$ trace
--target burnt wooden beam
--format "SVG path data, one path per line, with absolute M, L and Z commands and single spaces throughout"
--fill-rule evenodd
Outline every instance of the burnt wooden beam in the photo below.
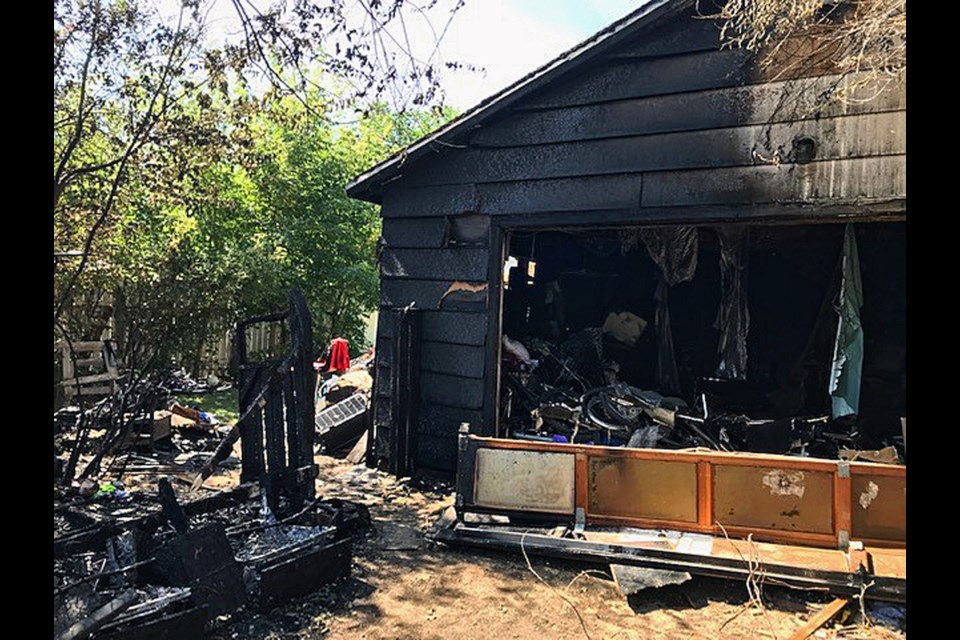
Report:
M 501 321 L 503 309 L 502 275 L 506 254 L 509 249 L 509 238 L 501 224 L 492 223 L 489 232 L 489 259 L 487 267 L 487 279 L 490 284 L 487 300 L 487 318 L 486 333 L 489 338 L 485 344 L 483 400 L 482 405 L 483 419 L 478 422 L 474 420 L 463 420 L 460 422 L 471 422 L 477 426 L 476 433 L 488 436 L 498 435 L 500 378 L 501 366 Z
M 519 229 L 558 228 L 575 228 L 587 225 L 592 229 L 631 227 L 660 224 L 698 224 L 705 225 L 721 222 L 749 221 L 790 224 L 831 223 L 843 218 L 866 222 L 903 219 L 906 211 L 906 200 L 901 198 L 871 200 L 865 199 L 855 203 L 784 203 L 746 204 L 706 206 L 645 207 L 640 209 L 618 209 L 569 212 L 560 211 L 539 213 L 535 215 L 510 215 L 499 217 L 497 221 L 508 227 Z
M 119 615 L 135 603 L 139 596 L 135 590 L 130 589 L 123 592 L 93 612 L 86 618 L 74 624 L 58 636 L 58 640 L 80 640 L 87 638 L 111 620 Z
M 394 453 L 391 463 L 391 471 L 398 476 L 412 475 L 415 469 L 418 431 L 416 418 L 420 403 L 419 398 L 423 376 L 420 369 L 421 329 L 421 313 L 411 307 L 393 313 L 391 318 L 394 325 L 393 354 L 393 365 L 390 371 L 390 389 L 392 422 L 394 426 Z
M 271 480 L 266 487 L 268 504 L 274 512 L 278 511 L 282 489 L 278 479 L 286 467 L 285 444 L 285 431 L 282 388 L 277 384 L 271 386 L 266 398 L 266 403 L 264 407 L 264 426 L 266 442 L 266 457 L 267 465 L 266 474 Z
M 190 527 L 189 519 L 179 502 L 173 489 L 169 478 L 164 477 L 159 480 L 158 485 L 159 500 L 164 514 L 168 521 L 178 533 L 186 533 Z

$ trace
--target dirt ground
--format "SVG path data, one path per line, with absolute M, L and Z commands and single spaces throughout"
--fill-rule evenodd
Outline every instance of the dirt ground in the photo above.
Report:
M 388 475 L 328 457 L 319 457 L 318 495 L 354 500 L 368 506 L 373 520 L 373 529 L 355 544 L 352 575 L 308 597 L 265 614 L 242 611 L 220 619 L 208 637 L 222 639 L 342 638 L 352 640 L 488 638 L 584 639 L 788 638 L 831 599 L 826 595 L 765 586 L 763 608 L 751 604 L 744 583 L 697 577 L 683 584 L 645 590 L 627 600 L 618 592 L 606 566 L 589 566 L 531 557 L 532 572 L 522 556 L 474 550 L 453 550 L 427 541 L 424 537 L 453 498 L 449 485 L 397 480 Z M 904 639 L 905 631 L 863 622 L 856 601 L 842 617 L 817 633 L 814 638 Z M 206 486 L 219 487 L 235 482 L 235 471 L 211 479 Z

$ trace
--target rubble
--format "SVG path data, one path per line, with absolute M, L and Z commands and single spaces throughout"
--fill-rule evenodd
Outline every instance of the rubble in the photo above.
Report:
M 282 364 L 241 362 L 241 415 L 237 425 L 217 430 L 216 421 L 199 408 L 171 402 L 169 371 L 145 376 L 91 408 L 58 412 L 53 419 L 59 449 L 71 451 L 72 465 L 87 462 L 78 480 L 63 472 L 61 485 L 55 488 L 54 519 L 54 600 L 58 638 L 197 637 L 212 625 L 242 609 L 269 610 L 350 574 L 353 536 L 371 524 L 365 507 L 345 500 L 316 498 L 314 480 L 318 469 L 312 459 L 314 436 L 312 402 L 294 403 L 293 388 L 313 390 L 311 363 L 304 356 L 310 344 L 309 319 L 302 296 L 292 291 L 289 319 L 294 329 L 293 349 Z M 252 480 L 198 499 L 194 495 L 215 467 L 237 466 L 233 450 L 240 438 L 242 474 Z M 363 378 L 370 356 L 344 377 L 344 382 L 369 389 Z M 134 491 L 123 478 L 141 475 Z M 192 484 L 181 475 L 197 476 Z
M 371 418 L 374 362 L 375 352 L 371 349 L 339 371 L 324 371 L 325 367 L 314 364 L 319 373 L 317 388 L 315 425 L 319 443 L 318 452 L 325 453 L 341 452 L 346 456 L 365 435 Z M 363 457 L 358 453 L 352 457 L 358 463 Z M 328 350 L 334 350 L 333 343 Z
M 562 341 L 553 342 L 534 338 L 526 345 L 504 334 L 502 421 L 508 426 L 510 437 L 523 440 L 644 448 L 683 449 L 701 447 L 722 451 L 738 451 L 898 463 L 906 457 L 902 438 L 894 437 L 877 443 L 858 431 L 852 421 L 823 415 L 755 419 L 735 410 L 749 405 L 736 382 L 707 378 L 689 401 L 618 381 L 618 348 L 610 343 L 617 338 L 603 339 L 608 330 L 586 329 Z

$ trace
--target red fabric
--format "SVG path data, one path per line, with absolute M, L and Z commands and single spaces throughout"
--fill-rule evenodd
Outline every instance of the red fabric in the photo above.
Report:
M 339 373 L 345 371 L 350 368 L 350 363 L 348 347 L 348 343 L 346 339 L 340 338 L 336 338 L 331 341 L 330 348 L 330 356 L 327 371 L 334 371 Z

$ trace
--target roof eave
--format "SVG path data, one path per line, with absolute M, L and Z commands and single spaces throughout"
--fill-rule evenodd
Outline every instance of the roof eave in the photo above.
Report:
M 349 197 L 379 204 L 383 194 L 383 185 L 401 176 L 400 170 L 409 163 L 414 162 L 429 152 L 438 150 L 514 103 L 567 73 L 580 64 L 602 54 L 638 29 L 657 19 L 681 11 L 694 0 L 652 0 L 630 14 L 606 27 L 556 58 L 479 103 L 442 127 L 414 142 L 355 178 L 345 188 Z

